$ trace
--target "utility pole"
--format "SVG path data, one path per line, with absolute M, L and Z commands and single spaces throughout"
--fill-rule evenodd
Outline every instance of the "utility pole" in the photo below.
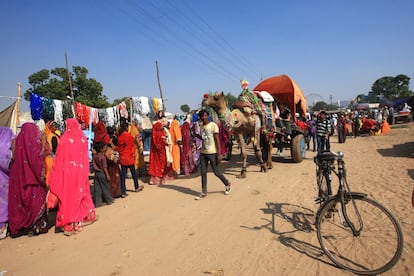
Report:
M 17 117 L 16 126 L 19 126 L 20 124 L 20 107 L 21 91 L 21 82 L 18 82 L 17 97 L 17 104 L 16 108 L 17 110 L 16 114 L 17 112 Z
M 69 69 L 68 62 L 67 54 L 65 50 L 65 52 L 66 68 L 68 76 L 69 87 L 70 87 L 71 98 L 73 106 L 73 117 L 75 117 L 75 109 L 76 111 L 75 104 L 74 94 L 73 92 L 71 76 Z
M 166 106 L 165 108 L 165 103 L 163 95 L 160 81 L 159 70 L 157 61 L 155 62 L 156 66 L 156 70 L 157 74 L 158 85 L 160 93 L 160 95 L 162 102 L 163 107 L 162 109 L 165 114 Z

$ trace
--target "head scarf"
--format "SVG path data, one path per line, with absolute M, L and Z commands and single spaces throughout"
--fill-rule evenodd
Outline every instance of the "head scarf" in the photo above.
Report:
M 94 143 L 99 142 L 103 142 L 104 137 L 108 135 L 107 132 L 105 124 L 101 121 L 100 121 L 95 125 L 94 132 Z

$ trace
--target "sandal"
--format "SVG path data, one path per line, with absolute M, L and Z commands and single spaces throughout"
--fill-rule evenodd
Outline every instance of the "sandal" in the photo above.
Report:
M 143 190 L 144 188 L 145 187 L 141 185 L 142 186 L 140 186 L 134 190 L 136 191 L 134 192 L 139 192 Z
M 99 216 L 96 215 L 94 219 L 87 219 L 82 222 L 81 225 L 84 227 L 92 224 L 98 220 Z
M 5 225 L 0 229 L 0 240 L 1 240 L 7 237 L 8 232 L 7 229 L 8 225 L 7 224 L 3 224 Z
M 74 227 L 73 223 L 72 223 L 65 225 L 63 228 L 63 232 L 65 236 L 70 236 L 75 233 Z

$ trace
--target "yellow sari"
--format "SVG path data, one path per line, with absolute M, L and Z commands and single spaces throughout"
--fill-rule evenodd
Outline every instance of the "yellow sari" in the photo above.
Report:
M 143 143 L 141 135 L 136 125 L 135 124 L 131 124 L 129 128 L 129 133 L 134 137 L 135 145 L 136 143 L 135 162 L 135 168 L 138 169 L 144 166 L 145 164 L 143 152 Z

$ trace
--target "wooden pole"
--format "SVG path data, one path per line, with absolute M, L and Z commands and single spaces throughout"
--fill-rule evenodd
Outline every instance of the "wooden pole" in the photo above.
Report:
M 16 110 L 17 108 L 16 115 L 17 115 L 16 122 L 17 126 L 21 125 L 20 124 L 20 107 L 21 91 L 21 84 L 22 83 L 18 82 L 17 97 L 17 101 Z
M 133 116 L 134 115 L 133 112 L 132 101 L 132 97 L 129 97 L 129 101 L 130 113 L 130 122 L 132 123 L 134 121 Z
M 160 91 L 160 95 L 163 107 L 163 109 L 162 109 L 165 113 L 165 109 L 166 111 L 165 103 L 161 87 L 159 72 L 158 64 L 157 61 L 155 62 L 156 66 L 157 78 L 158 82 L 158 86 Z
M 71 76 L 69 69 L 68 63 L 68 59 L 66 51 L 65 52 L 66 68 L 67 71 L 69 84 L 71 96 L 73 107 L 73 116 L 75 119 L 75 102 L 73 90 Z

